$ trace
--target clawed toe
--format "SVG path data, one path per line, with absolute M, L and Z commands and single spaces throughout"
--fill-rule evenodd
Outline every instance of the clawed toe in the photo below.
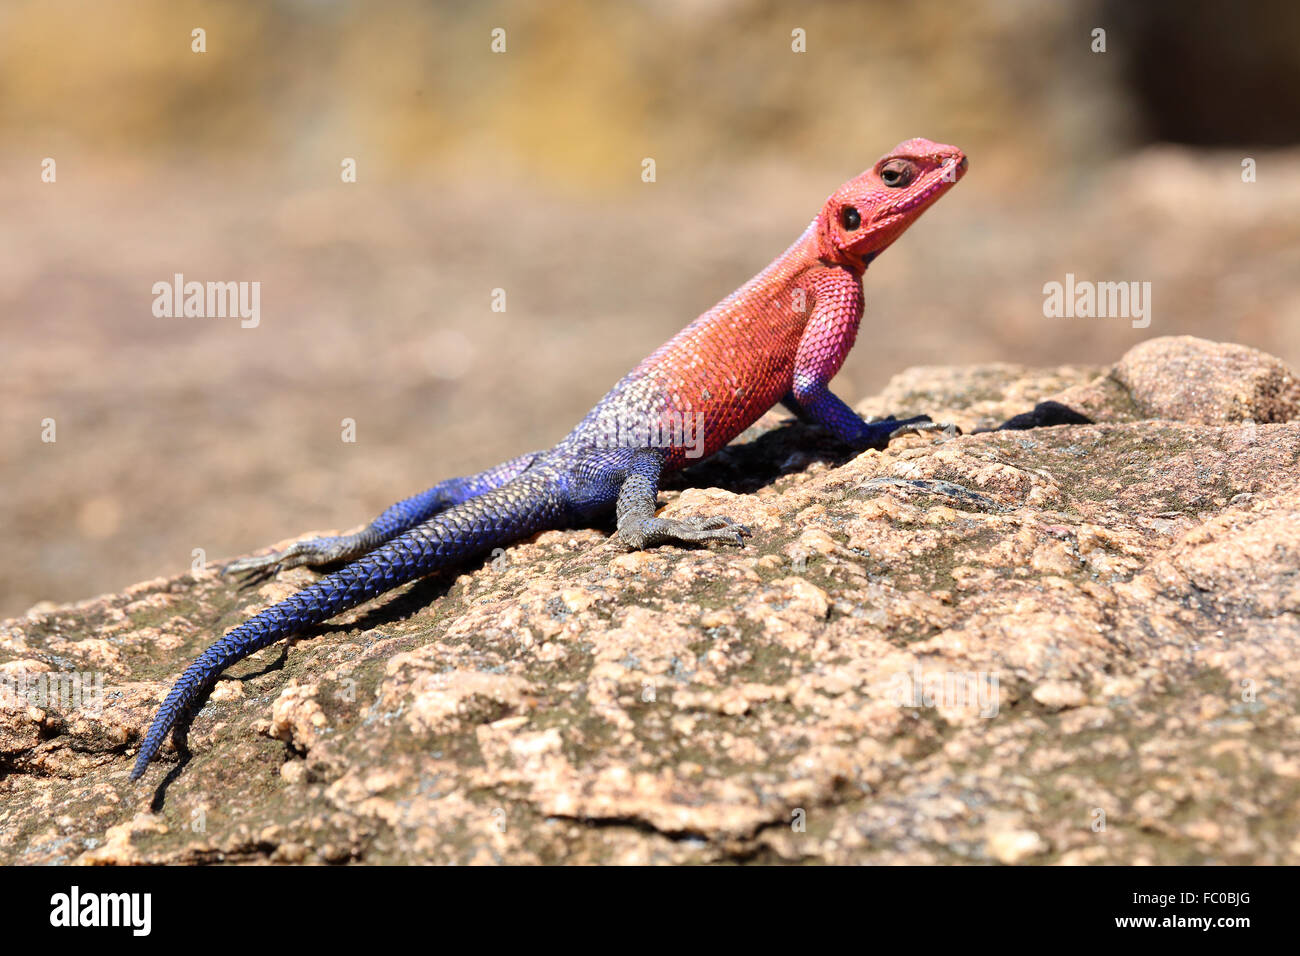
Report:
M 316 566 L 353 557 L 353 549 L 349 547 L 354 539 L 329 537 L 296 542 L 286 549 L 268 554 L 238 559 L 224 566 L 222 574 L 250 573 L 249 580 L 265 580 L 285 570 L 304 565 Z
M 926 416 L 922 416 L 922 420 L 907 420 L 888 434 L 888 441 L 892 441 L 897 438 L 907 434 L 919 434 L 925 432 L 942 432 L 948 437 L 955 437 L 962 434 L 960 428 L 950 423 L 934 422 Z
M 725 516 L 715 515 L 706 517 L 686 518 L 679 523 L 683 526 L 682 540 L 697 541 L 695 542 L 718 541 L 744 547 L 744 538 L 753 536 L 749 528 Z
M 224 575 L 234 575 L 263 570 L 269 566 L 277 563 L 279 556 L 277 552 L 269 555 L 253 556 L 237 559 L 224 565 L 220 569 L 220 573 Z
M 725 528 L 744 528 L 731 518 L 720 515 L 683 519 L 683 523 L 691 526 L 699 530 L 711 530 Z
M 747 527 L 723 516 L 707 516 L 676 519 L 652 518 L 620 525 L 619 535 L 630 548 L 638 549 L 665 544 L 702 544 L 713 541 L 744 547 L 745 538 L 753 535 Z
M 285 570 L 302 565 L 314 563 L 320 559 L 319 549 L 314 541 L 296 543 L 286 550 L 238 559 L 225 565 L 221 573 L 225 575 L 247 574 L 246 583 L 266 580 Z
M 273 578 L 283 569 L 279 559 L 282 555 L 278 552 L 269 555 L 257 556 L 235 560 L 223 566 L 219 572 L 224 576 L 241 576 L 240 585 L 245 588 L 260 584 Z

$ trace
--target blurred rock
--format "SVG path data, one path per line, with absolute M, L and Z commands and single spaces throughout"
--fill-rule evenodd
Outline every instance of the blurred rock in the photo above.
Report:
M 1129 391 L 1141 417 L 1177 420 L 1209 424 L 1253 420 L 1257 422 L 1287 422 L 1300 414 L 1300 377 L 1283 362 L 1255 349 L 1227 343 L 1216 343 L 1188 336 L 1151 339 L 1131 349 L 1116 366 L 1114 376 Z
M 1052 398 L 1098 421 L 1160 419 L 1208 424 L 1288 422 L 1300 415 L 1300 376 L 1282 361 L 1266 353 L 1240 345 L 1212 342 L 1187 335 L 1150 339 L 1130 349 L 1117 364 L 1091 382 L 1066 389 Z

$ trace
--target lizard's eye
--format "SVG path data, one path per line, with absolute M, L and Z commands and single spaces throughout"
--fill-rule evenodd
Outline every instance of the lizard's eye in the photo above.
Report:
M 855 207 L 847 206 L 842 209 L 840 216 L 841 222 L 844 228 L 850 231 L 858 229 L 861 224 L 861 217 L 859 212 Z
M 885 164 L 880 173 L 880 177 L 885 186 L 892 188 L 901 188 L 911 182 L 914 174 L 914 166 L 902 160 L 895 160 Z

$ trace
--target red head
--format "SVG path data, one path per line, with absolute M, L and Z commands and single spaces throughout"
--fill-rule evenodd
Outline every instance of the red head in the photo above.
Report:
M 878 254 L 890 245 L 911 223 L 964 175 L 968 164 L 965 154 L 958 148 L 918 138 L 901 143 L 872 167 L 843 185 L 829 197 L 818 219 L 818 253 L 821 258 L 846 265 L 860 272 Z

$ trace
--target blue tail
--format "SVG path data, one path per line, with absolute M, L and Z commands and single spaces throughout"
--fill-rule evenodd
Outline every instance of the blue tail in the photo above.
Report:
M 129 779 L 139 780 L 178 718 L 226 668 L 276 641 L 327 620 L 382 593 L 447 566 L 456 565 L 541 530 L 563 526 L 569 518 L 568 504 L 549 475 L 529 472 L 495 490 L 480 495 L 439 514 L 234 628 L 189 665 L 167 695 L 143 740 Z

